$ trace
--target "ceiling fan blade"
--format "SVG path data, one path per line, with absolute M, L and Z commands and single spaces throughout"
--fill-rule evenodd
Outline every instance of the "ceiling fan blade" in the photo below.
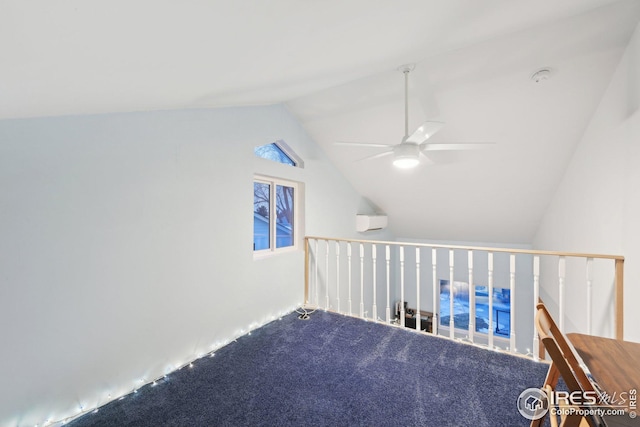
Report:
M 334 145 L 345 146 L 363 147 L 378 148 L 390 148 L 394 146 L 395 145 L 389 144 L 365 143 L 359 142 L 345 142 L 341 141 L 339 142 L 335 142 Z
M 390 151 L 386 151 L 381 153 L 378 153 L 374 155 L 368 156 L 357 160 L 354 162 L 359 162 L 367 160 L 370 160 L 383 157 L 394 153 L 393 152 L 391 149 Z
M 426 153 L 420 152 L 421 158 L 421 163 L 427 165 L 434 165 L 435 163 L 435 161 L 425 154 Z
M 419 144 L 423 142 L 432 136 L 440 130 L 444 126 L 444 122 L 430 121 L 426 121 L 419 127 L 408 137 L 406 141 L 415 143 Z
M 442 151 L 465 150 L 473 150 L 484 149 L 496 143 L 424 143 L 420 145 L 421 151 Z

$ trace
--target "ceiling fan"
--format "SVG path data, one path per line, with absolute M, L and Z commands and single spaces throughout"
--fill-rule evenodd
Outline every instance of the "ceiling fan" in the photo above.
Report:
M 425 153 L 431 151 L 467 150 L 484 148 L 492 143 L 432 143 L 427 141 L 444 126 L 444 122 L 434 121 L 426 121 L 420 126 L 409 136 L 408 129 L 408 74 L 415 68 L 415 64 L 407 64 L 398 68 L 399 71 L 403 72 L 405 80 L 405 134 L 402 140 L 399 144 L 383 144 L 351 142 L 336 142 L 335 145 L 377 148 L 388 148 L 388 150 L 359 160 L 367 160 L 386 156 L 393 155 L 393 165 L 399 168 L 407 169 L 417 166 L 420 162 L 420 156 L 423 156 L 431 162 Z

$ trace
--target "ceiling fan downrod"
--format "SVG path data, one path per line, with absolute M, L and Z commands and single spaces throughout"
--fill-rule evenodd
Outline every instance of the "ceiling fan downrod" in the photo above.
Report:
M 404 83 L 405 89 L 405 132 L 403 141 L 407 139 L 409 135 L 408 132 L 408 128 L 409 122 L 408 113 L 408 74 L 415 68 L 415 64 L 406 64 L 399 67 L 398 69 L 403 72 L 404 76 L 405 84 Z

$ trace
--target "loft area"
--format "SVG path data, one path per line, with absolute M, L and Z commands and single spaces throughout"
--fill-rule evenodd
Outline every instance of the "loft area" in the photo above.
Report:
M 365 246 L 362 264 L 357 241 L 496 247 L 506 249 L 616 254 L 625 265 L 624 274 L 601 274 L 596 259 L 540 261 L 539 295 L 565 333 L 640 343 L 640 313 L 633 305 L 639 299 L 640 219 L 640 164 L 639 1 L 603 0 L 535 3 L 518 0 L 489 5 L 474 1 L 398 4 L 382 1 L 366 5 L 325 2 L 295 7 L 281 0 L 247 7 L 239 2 L 131 3 L 124 14 L 119 3 L 8 1 L 0 17 L 3 47 L 0 122 L 0 330 L 5 350 L 0 358 L 0 424 L 15 427 L 52 425 L 130 394 L 199 359 L 296 308 L 344 313 L 405 328 L 410 333 L 439 340 L 443 337 L 535 359 L 542 353 L 534 331 L 535 262 L 516 263 L 513 291 L 508 255 L 494 254 L 493 291 L 490 286 L 487 252 L 473 252 L 473 277 L 469 279 L 468 254 L 454 254 L 454 275 L 450 277 L 448 255 L 438 253 L 434 279 L 429 249 L 421 248 L 418 274 L 414 249 L 405 244 L 404 270 L 399 257 L 390 259 L 387 281 L 384 244 L 378 245 L 375 306 L 371 247 Z M 426 122 L 443 123 L 413 170 L 397 170 L 390 154 L 409 132 Z M 256 156 L 255 147 L 285 143 L 304 163 L 284 164 Z M 269 218 L 252 198 L 255 181 L 270 183 Z M 487 150 L 437 151 L 440 144 L 484 143 Z M 339 262 L 332 237 L 352 241 L 352 264 L 345 262 L 348 246 L 342 242 Z M 321 236 L 319 252 L 305 254 L 304 236 Z M 399 65 L 415 63 L 405 94 Z M 358 214 L 381 221 L 359 228 L 353 224 Z M 331 242 L 326 271 L 325 238 Z M 288 200 L 278 204 L 278 185 Z M 623 302 L 616 284 L 625 282 Z M 340 141 L 367 147 L 339 146 Z

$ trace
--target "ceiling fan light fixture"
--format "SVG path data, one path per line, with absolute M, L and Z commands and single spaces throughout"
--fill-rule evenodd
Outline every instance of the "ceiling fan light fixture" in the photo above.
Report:
M 419 159 L 414 157 L 396 157 L 393 162 L 393 165 L 398 168 L 403 169 L 410 169 L 416 167 L 419 163 Z
M 403 143 L 405 144 L 400 144 L 394 147 L 394 156 L 393 165 L 398 168 L 407 169 L 415 167 L 419 164 L 419 157 L 420 153 L 418 145 Z

